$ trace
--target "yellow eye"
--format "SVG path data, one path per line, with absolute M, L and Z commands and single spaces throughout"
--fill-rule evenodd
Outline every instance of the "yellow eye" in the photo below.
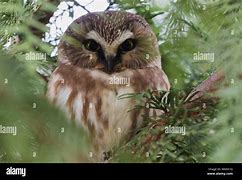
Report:
M 135 48 L 136 44 L 134 39 L 128 39 L 124 41 L 120 46 L 120 50 L 123 51 L 129 51 Z
M 83 42 L 84 46 L 87 50 L 95 52 L 99 50 L 100 49 L 100 45 L 95 41 L 91 39 L 88 39 Z

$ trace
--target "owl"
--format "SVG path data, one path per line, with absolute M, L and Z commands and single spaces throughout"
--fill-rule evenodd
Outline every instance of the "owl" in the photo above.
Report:
M 48 84 L 47 96 L 50 101 L 65 112 L 69 119 L 86 131 L 91 140 L 93 158 L 102 160 L 107 152 L 122 142 L 128 141 L 142 125 L 143 121 L 142 115 L 149 113 L 148 110 L 132 110 L 136 103 L 134 99 L 130 98 L 119 99 L 121 95 L 129 93 L 141 93 L 148 89 L 153 90 L 169 90 L 170 86 L 167 76 L 161 66 L 161 58 L 157 40 L 155 35 L 146 21 L 140 16 L 130 13 L 122 11 L 106 11 L 89 13 L 76 19 L 67 29 L 61 39 L 58 48 L 58 66 L 52 74 Z

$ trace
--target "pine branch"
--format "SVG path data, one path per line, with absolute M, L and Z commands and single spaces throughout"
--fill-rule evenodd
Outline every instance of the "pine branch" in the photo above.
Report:
M 218 85 L 224 78 L 222 71 L 219 71 L 214 73 L 191 91 L 183 90 L 176 90 L 172 89 L 168 92 L 162 91 L 163 92 L 152 91 L 148 90 L 146 93 L 130 94 L 121 96 L 121 98 L 133 98 L 140 101 L 138 102 L 142 104 L 136 105 L 135 109 L 142 109 L 147 108 L 151 111 L 163 110 L 163 114 L 158 117 L 149 115 L 144 115 L 145 123 L 144 127 L 138 131 L 134 138 L 114 153 L 114 161 L 117 161 L 117 155 L 122 157 L 122 153 L 131 158 L 130 162 L 134 160 L 134 158 L 127 155 L 131 152 L 132 156 L 137 157 L 142 161 L 155 162 L 201 162 L 205 161 L 204 154 L 208 154 L 211 148 L 209 144 L 204 145 L 204 141 L 210 128 L 208 121 L 211 121 L 216 115 L 216 106 L 218 102 L 216 98 L 208 98 L 205 94 L 216 91 Z M 175 134 L 165 133 L 165 127 L 186 127 L 186 136 Z
M 189 103 L 188 99 L 190 99 L 190 102 L 200 98 L 206 94 L 209 93 L 213 92 L 217 89 L 217 85 L 224 79 L 224 75 L 222 71 L 218 71 L 216 72 L 215 72 L 211 75 L 205 80 L 194 89 L 187 97 L 185 101 L 188 101 Z
M 33 16 L 33 18 L 36 20 L 38 20 L 38 22 L 44 25 L 48 24 L 50 19 L 53 15 L 55 11 L 53 10 L 48 10 L 44 7 L 43 2 L 39 5 L 39 7 L 34 11 Z M 40 38 L 42 38 L 45 32 L 44 32 L 37 28 L 33 27 L 31 27 L 31 30 L 33 34 Z M 52 5 L 56 7 L 60 4 L 61 0 L 45 0 L 44 4 L 45 3 L 46 3 L 50 5 Z

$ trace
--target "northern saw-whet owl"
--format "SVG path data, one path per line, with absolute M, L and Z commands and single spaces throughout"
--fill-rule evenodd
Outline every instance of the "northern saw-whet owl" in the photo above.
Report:
M 122 11 L 108 11 L 102 12 L 89 13 L 76 19 L 67 29 L 60 41 L 58 48 L 58 66 L 53 73 L 50 79 L 48 86 L 47 95 L 51 102 L 62 109 L 67 115 L 72 120 L 87 131 L 92 141 L 93 155 L 97 160 L 102 160 L 105 153 L 109 151 L 112 147 L 117 145 L 121 142 L 126 141 L 135 134 L 136 130 L 141 127 L 143 119 L 142 114 L 151 112 L 145 112 L 141 110 L 137 110 L 129 111 L 135 107 L 135 100 L 131 98 L 119 99 L 119 96 L 128 93 L 139 93 L 148 90 L 169 90 L 170 86 L 168 79 L 161 67 L 161 58 L 156 37 L 147 22 L 140 16 L 130 13 Z

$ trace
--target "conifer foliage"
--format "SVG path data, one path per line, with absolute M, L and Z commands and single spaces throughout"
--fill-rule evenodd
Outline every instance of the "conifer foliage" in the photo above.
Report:
M 170 92 L 153 92 L 149 90 L 139 94 L 124 94 L 118 98 L 134 98 L 137 103 L 134 109 L 150 108 L 165 112 L 158 117 L 144 116 L 144 126 L 136 132 L 135 136 L 128 142 L 113 149 L 110 162 L 242 162 L 242 95 L 242 25 L 242 2 L 238 0 L 171 0 L 164 4 L 159 1 L 139 0 L 111 0 L 107 9 L 110 10 L 117 9 L 129 11 L 143 16 L 151 26 L 159 41 L 163 69 L 168 75 L 172 88 Z M 49 104 L 45 97 L 46 85 L 49 76 L 56 64 L 56 54 L 52 52 L 56 47 L 57 43 L 62 31 L 58 31 L 56 43 L 45 38 L 46 34 L 49 30 L 47 24 L 61 2 L 60 0 L 40 0 L 34 1 L 0 0 L 0 138 L 0 162 L 75 162 L 92 161 L 92 156 L 89 150 L 88 139 L 82 130 L 67 120 L 61 111 Z M 74 6 L 78 6 L 88 11 L 85 6 L 76 1 L 69 2 L 65 1 L 68 5 L 66 10 L 72 18 Z M 26 58 L 29 52 L 45 55 L 38 61 L 31 61 Z M 217 73 L 222 73 L 221 81 L 215 82 L 210 77 Z M 203 93 L 198 96 L 197 90 L 203 89 Z M 14 131 L 12 127 L 17 127 L 16 136 Z M 64 14 L 55 14 L 55 18 Z M 208 77 L 207 83 L 203 83 Z

